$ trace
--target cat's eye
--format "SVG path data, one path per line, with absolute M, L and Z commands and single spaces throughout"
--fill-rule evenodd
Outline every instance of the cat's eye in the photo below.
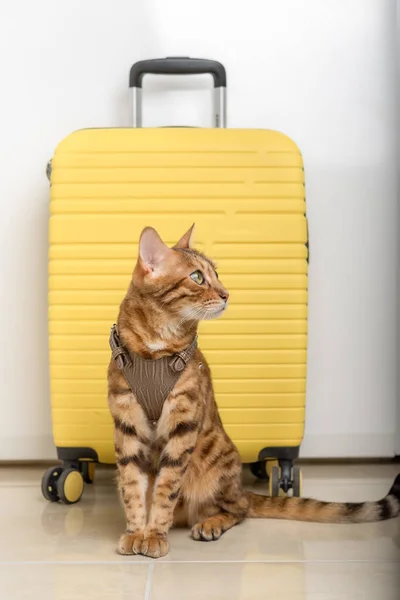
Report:
M 190 276 L 194 282 L 198 284 L 198 285 L 202 285 L 205 281 L 204 277 L 201 271 L 194 271 Z

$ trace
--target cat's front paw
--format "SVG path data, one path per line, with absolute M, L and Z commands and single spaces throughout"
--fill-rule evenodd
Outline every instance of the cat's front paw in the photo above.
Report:
M 142 542 L 143 542 L 144 536 L 143 532 L 137 532 L 133 533 L 131 532 L 127 532 L 122 535 L 119 540 L 117 548 L 119 554 L 125 555 L 140 554 Z
M 153 558 L 159 558 L 164 556 L 168 553 L 169 547 L 168 540 L 166 534 L 154 532 L 145 535 L 141 545 L 140 554 Z

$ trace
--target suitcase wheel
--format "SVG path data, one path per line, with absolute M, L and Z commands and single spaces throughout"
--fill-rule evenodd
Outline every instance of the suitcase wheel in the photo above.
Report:
M 42 478 L 41 487 L 42 493 L 45 499 L 51 502 L 55 502 L 59 500 L 57 489 L 57 483 L 61 474 L 63 470 L 61 466 L 55 466 L 47 469 Z
M 293 477 L 292 482 L 293 496 L 296 497 L 301 497 L 302 495 L 302 473 L 300 468 L 299 467 L 295 467 L 293 468 L 292 479 Z
M 90 461 L 81 461 L 79 464 L 79 470 L 82 475 L 84 482 L 88 484 L 92 484 L 94 482 L 95 472 L 95 463 Z
M 84 480 L 80 471 L 74 468 L 64 468 L 60 466 L 56 466 L 47 470 L 43 476 L 41 484 L 42 493 L 45 498 L 52 502 L 60 501 L 66 504 L 72 504 L 78 502 L 82 495 L 84 487 Z
M 261 480 L 269 480 L 273 466 L 278 466 L 278 460 L 266 460 L 259 461 L 252 463 L 250 463 L 249 466 L 251 473 L 256 477 Z
M 258 462 L 250 463 L 249 466 L 250 470 L 253 475 L 257 478 L 263 480 L 268 480 L 267 465 L 266 461 L 256 461 Z
M 273 466 L 271 470 L 269 481 L 269 493 L 271 497 L 275 497 L 279 496 L 280 488 L 280 470 L 278 466 Z
M 300 467 L 293 467 L 285 461 L 280 461 L 280 466 L 273 465 L 269 477 L 269 493 L 271 497 L 282 496 L 288 494 L 291 489 L 293 497 L 301 497 L 302 493 L 302 475 Z
M 57 490 L 59 498 L 64 504 L 72 504 L 78 502 L 82 495 L 84 487 L 84 481 L 81 473 L 77 469 L 71 468 L 66 468 L 61 474 L 57 482 Z
M 278 467 L 279 465 L 278 460 L 268 460 L 266 464 L 266 468 L 268 477 L 269 479 L 271 476 L 272 469 L 274 466 Z

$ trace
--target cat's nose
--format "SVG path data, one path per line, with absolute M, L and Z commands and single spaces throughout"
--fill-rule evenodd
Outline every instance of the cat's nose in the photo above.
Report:
M 224 290 L 220 292 L 219 291 L 219 295 L 223 301 L 224 300 L 226 303 L 229 297 L 229 292 L 225 290 Z

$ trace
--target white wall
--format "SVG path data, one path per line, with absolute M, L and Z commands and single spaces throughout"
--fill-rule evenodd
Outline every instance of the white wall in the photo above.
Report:
M 396 245 L 398 226 L 396 190 L 395 67 L 395 0 L 249 0 L 245 3 L 209 0 L 193 3 L 182 0 L 112 0 L 17 1 L 0 4 L 1 101 L 0 122 L 1 332 L 0 459 L 46 458 L 53 455 L 47 370 L 46 275 L 48 186 L 44 168 L 60 138 L 81 127 L 129 125 L 127 80 L 130 64 L 138 59 L 178 54 L 216 58 L 226 63 L 229 87 L 229 126 L 273 128 L 286 132 L 299 144 L 305 158 L 311 243 L 309 364 L 307 430 L 302 455 L 391 455 L 394 449 L 396 396 Z M 172 95 L 172 82 L 161 85 L 148 78 L 146 124 L 178 123 L 209 124 L 209 80 L 185 82 L 183 95 Z

